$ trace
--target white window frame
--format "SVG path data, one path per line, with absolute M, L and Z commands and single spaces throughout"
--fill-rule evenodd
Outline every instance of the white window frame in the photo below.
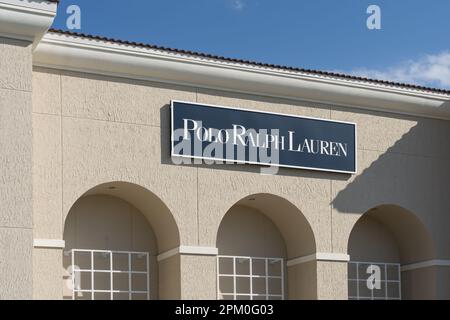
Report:
M 402 295 L 401 280 L 401 265 L 398 263 L 371 262 L 355 261 L 349 261 L 348 263 L 349 267 L 351 264 L 356 265 L 356 278 L 348 278 L 348 285 L 352 281 L 356 282 L 356 296 L 352 296 L 348 295 L 348 299 L 351 300 L 401 300 Z M 375 265 L 384 267 L 384 278 L 379 281 L 384 284 L 385 292 L 384 297 L 374 297 L 374 292 L 372 289 L 370 298 L 365 296 L 360 296 L 359 291 L 359 283 L 367 280 L 359 277 L 359 265 Z M 388 297 L 388 291 L 387 284 L 390 283 L 397 283 L 399 291 L 399 297 L 397 298 L 392 297 Z M 398 274 L 397 277 L 398 280 L 388 280 L 387 273 L 387 266 L 396 266 Z
M 283 258 L 254 257 L 246 256 L 239 256 L 217 255 L 217 299 L 220 301 L 222 296 L 233 296 L 233 300 L 237 300 L 237 296 L 244 296 L 249 297 L 251 301 L 256 297 L 265 297 L 265 300 L 270 300 L 270 298 L 281 298 L 281 300 L 285 300 L 285 262 Z M 250 293 L 240 293 L 236 291 L 236 278 L 250 278 Z M 233 274 L 224 274 L 220 273 L 220 259 L 233 259 Z M 233 278 L 233 292 L 220 292 L 220 281 L 221 277 L 229 277 Z M 257 294 L 253 293 L 253 278 L 265 278 L 265 294 Z M 240 259 L 249 260 L 249 274 L 247 275 L 236 273 L 236 261 Z M 265 275 L 254 275 L 252 270 L 253 260 L 264 260 L 265 268 Z M 269 294 L 269 279 L 279 279 L 281 283 L 281 294 Z M 269 270 L 268 265 L 272 262 L 279 262 L 281 267 L 281 272 L 279 276 L 272 276 L 268 274 Z
M 65 252 L 66 255 L 70 255 L 71 259 L 72 272 L 71 276 L 72 286 L 72 300 L 76 300 L 76 293 L 91 293 L 91 300 L 95 300 L 95 293 L 110 293 L 110 300 L 114 300 L 114 293 L 128 293 L 128 299 L 132 301 L 133 294 L 145 294 L 147 299 L 150 300 L 150 297 L 149 252 L 123 251 L 99 250 L 81 249 L 74 249 Z M 110 290 L 103 290 L 95 289 L 95 273 L 110 273 Z M 90 273 L 91 280 L 91 288 L 87 289 L 77 288 L 75 282 L 76 276 L 76 272 L 83 273 Z M 76 253 L 90 254 L 90 269 L 74 269 Z M 128 276 L 128 290 L 114 290 L 114 274 L 118 273 L 127 274 Z M 132 274 L 146 274 L 146 290 L 140 291 L 136 290 L 132 290 Z M 128 259 L 128 270 L 114 270 L 113 261 L 113 254 L 122 255 L 127 255 Z M 109 255 L 109 269 L 95 269 L 94 256 L 96 254 L 105 254 Z M 146 271 L 137 271 L 132 269 L 132 255 L 136 255 L 139 257 L 145 258 L 146 267 Z

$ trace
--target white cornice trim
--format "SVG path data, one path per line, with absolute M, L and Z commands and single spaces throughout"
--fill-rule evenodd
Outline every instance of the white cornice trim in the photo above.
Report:
M 47 31 L 53 22 L 54 18 L 56 15 L 57 3 L 40 0 L 0 0 L 0 37 L 5 37 L 32 42 L 36 45 L 37 43 Z
M 179 246 L 179 247 L 169 250 L 157 256 L 157 261 L 161 261 L 169 258 L 178 254 L 181 255 L 199 255 L 214 256 L 218 255 L 218 249 L 214 247 L 189 246 Z
M 319 252 L 313 254 L 296 258 L 288 260 L 286 264 L 288 267 L 313 261 L 327 261 L 342 262 L 346 262 L 350 261 L 350 258 L 348 254 L 336 253 L 329 253 Z
M 450 267 L 450 260 L 427 260 L 429 261 L 425 261 L 406 265 L 401 266 L 401 271 L 407 271 L 424 268 L 430 267 L 441 266 L 446 267 Z
M 64 240 L 54 239 L 34 239 L 33 244 L 34 247 L 37 248 L 52 248 L 63 249 L 65 246 L 65 242 Z
M 450 97 L 447 95 L 406 88 L 402 88 L 354 80 L 347 80 L 324 76 L 256 66 L 195 56 L 156 49 L 146 48 L 51 32 L 46 34 L 37 47 L 34 56 L 34 65 L 44 67 L 135 79 L 153 81 L 205 88 L 253 94 L 273 97 L 315 102 L 349 107 L 443 119 L 450 119 Z

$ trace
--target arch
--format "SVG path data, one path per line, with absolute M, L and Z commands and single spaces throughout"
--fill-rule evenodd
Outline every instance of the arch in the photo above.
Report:
M 169 209 L 159 197 L 149 190 L 137 184 L 121 181 L 115 181 L 100 184 L 90 189 L 78 198 L 77 201 L 84 197 L 95 195 L 106 195 L 115 197 L 123 200 L 131 204 L 143 214 L 150 224 L 154 231 L 157 242 L 158 254 L 179 246 L 180 244 L 180 236 L 177 224 L 172 214 Z M 65 222 L 67 221 L 68 213 L 65 218 Z
M 63 261 L 65 276 L 64 297 L 69 298 L 72 294 L 72 290 L 67 290 L 68 277 L 74 267 L 86 270 L 75 273 L 81 292 L 76 292 L 76 298 L 91 299 L 93 293 L 88 290 L 94 282 L 96 288 L 95 299 L 118 299 L 175 298 L 179 296 L 179 284 L 174 279 L 178 266 L 176 260 L 162 263 L 157 263 L 157 255 L 180 245 L 180 237 L 176 222 L 170 211 L 160 198 L 145 188 L 135 184 L 116 181 L 101 184 L 85 192 L 72 206 L 65 219 L 64 228 L 64 239 L 67 244 Z M 90 271 L 93 280 L 83 278 L 84 272 Z M 123 293 L 114 291 L 120 289 Z M 105 270 L 112 270 L 108 274 Z
M 409 264 L 431 259 L 435 256 L 435 251 L 432 237 L 424 223 L 412 212 L 398 205 L 387 204 L 375 207 L 369 210 L 359 218 L 353 227 L 348 240 L 348 252 L 352 260 L 352 255 L 358 254 L 355 258 L 365 258 L 361 253 L 357 253 L 357 244 L 363 244 L 369 242 L 362 238 L 366 235 L 360 230 L 365 229 L 372 233 L 373 238 L 378 236 L 373 228 L 371 229 L 371 225 L 377 227 L 379 233 L 384 233 L 384 235 L 391 238 L 389 242 L 396 246 L 399 261 L 403 264 Z M 391 256 L 386 258 L 390 260 L 395 259 L 393 252 L 394 248 L 390 248 L 389 253 Z M 371 241 L 370 245 L 374 245 L 375 241 Z M 387 242 L 382 240 L 385 244 Z
M 296 206 L 286 199 L 276 195 L 265 193 L 260 193 L 247 196 L 236 202 L 227 212 L 223 217 L 218 230 L 216 241 L 216 245 L 218 245 L 218 239 L 223 222 L 226 221 L 227 216 L 233 213 L 239 207 L 249 208 L 262 214 L 269 219 L 276 226 L 283 238 L 286 246 L 287 259 L 291 259 L 311 254 L 316 252 L 316 243 L 313 231 L 309 223 L 303 214 Z
M 431 234 L 423 222 L 412 212 L 400 206 L 391 204 L 385 204 L 370 209 L 360 217 L 354 225 L 348 239 L 348 252 L 351 261 L 349 265 L 349 279 L 353 279 L 357 266 L 355 262 L 371 263 L 378 264 L 387 270 L 395 267 L 398 275 L 394 279 L 400 281 L 398 296 L 404 299 L 432 298 L 435 290 L 434 270 L 430 269 L 410 270 L 404 269 L 405 266 L 434 259 L 435 255 L 435 248 Z M 354 289 L 349 281 L 349 296 L 353 296 Z M 389 276 L 385 276 L 389 281 Z
M 279 196 L 266 193 L 260 193 L 246 196 L 235 203 L 222 218 L 217 232 L 216 243 L 219 253 L 218 270 L 219 274 L 218 281 L 219 294 L 226 298 L 233 297 L 228 294 L 231 287 L 235 293 L 239 283 L 233 284 L 227 282 L 227 278 L 220 276 L 224 273 L 239 272 L 237 264 L 234 272 L 230 265 L 230 257 L 235 257 L 233 263 L 237 263 L 236 257 L 248 257 L 243 261 L 249 265 L 253 263 L 267 263 L 266 272 L 260 271 L 260 275 L 273 276 L 267 273 L 270 268 L 267 261 L 280 265 L 279 270 L 274 267 L 275 277 L 281 278 L 281 284 L 274 283 L 273 287 L 277 287 L 273 297 L 279 298 L 278 294 L 282 292 L 281 296 L 293 299 L 313 299 L 317 297 L 316 265 L 314 261 L 287 267 L 285 262 L 300 257 L 307 256 L 316 252 L 316 243 L 312 228 L 305 217 L 299 209 L 289 201 Z M 270 294 L 270 279 L 266 286 L 255 283 L 249 295 L 254 298 L 255 288 L 266 288 L 266 294 Z M 253 272 L 251 268 L 247 266 L 246 272 Z M 245 298 L 245 295 L 237 295 L 237 298 Z M 249 282 L 247 288 L 243 290 L 248 290 Z

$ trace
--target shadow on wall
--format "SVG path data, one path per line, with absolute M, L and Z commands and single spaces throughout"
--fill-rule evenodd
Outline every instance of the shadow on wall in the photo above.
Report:
M 442 104 L 442 106 L 438 109 L 443 110 L 450 110 L 450 98 L 449 100 Z
M 415 214 L 401 207 L 393 205 L 382 205 L 370 210 L 358 219 L 352 230 L 348 243 L 348 251 L 352 261 L 360 261 L 365 262 L 369 261 L 389 263 L 399 263 L 405 265 L 428 260 L 433 259 L 435 255 L 435 250 L 431 234 L 426 227 Z
M 348 252 L 352 261 L 393 262 L 404 266 L 434 259 L 440 259 L 450 256 L 448 245 L 450 239 L 448 235 L 450 204 L 448 193 L 450 177 L 450 125 L 448 121 L 389 115 L 388 118 L 374 112 L 361 112 L 360 118 L 364 119 L 358 128 L 361 139 L 358 146 L 358 174 L 348 182 L 333 181 L 335 195 L 331 205 L 338 213 L 359 215 L 358 221 L 353 225 L 348 243 Z M 434 268 L 422 268 L 402 269 L 402 299 L 432 299 L 446 296 L 438 289 L 442 281 L 438 279 Z
M 337 212 L 361 215 L 381 205 L 391 204 L 404 208 L 418 217 L 430 230 L 443 232 L 441 224 L 433 225 L 433 218 L 437 214 L 450 211 L 450 202 L 445 191 L 450 185 L 442 176 L 442 172 L 447 172 L 450 180 L 450 125 L 448 121 L 393 114 L 364 110 L 360 110 L 356 113 L 345 108 L 333 107 L 332 111 L 339 115 L 339 120 L 358 122 L 358 174 L 354 176 L 343 174 L 283 168 L 276 175 L 331 180 L 333 184 L 334 196 L 331 204 Z M 166 165 L 174 165 L 170 155 L 171 150 L 170 105 L 168 104 L 160 108 L 161 138 L 161 164 Z M 209 165 L 203 164 L 183 164 L 183 166 L 221 170 L 228 170 L 241 172 L 260 173 L 261 166 L 235 164 L 231 165 L 221 164 Z M 442 106 L 442 108 L 450 107 L 450 101 Z
M 331 205 L 340 213 L 363 214 L 369 210 L 383 204 L 394 204 L 409 210 L 418 216 L 429 227 L 431 223 L 431 217 L 437 211 L 444 210 L 443 206 L 447 201 L 447 197 L 441 189 L 439 184 L 446 179 L 442 177 L 442 172 L 449 172 L 448 165 L 450 158 L 450 125 L 448 121 L 429 119 L 421 119 L 410 116 L 392 115 L 385 117 L 380 113 L 367 111 L 359 111 L 365 123 L 359 123 L 358 130 L 359 141 L 358 146 L 358 174 L 347 182 L 333 181 L 336 192 Z
M 1 39 L 1 44 L 6 45 L 15 46 L 25 48 L 29 47 L 31 44 L 29 41 L 25 40 L 11 39 L 13 38 L 0 37 Z

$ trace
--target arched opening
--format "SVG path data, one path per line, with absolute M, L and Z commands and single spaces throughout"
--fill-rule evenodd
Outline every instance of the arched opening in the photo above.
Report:
M 139 300 L 176 297 L 179 285 L 173 274 L 168 274 L 167 269 L 175 270 L 173 266 L 158 265 L 157 254 L 179 246 L 179 234 L 175 221 L 166 205 L 155 195 L 143 187 L 125 182 L 113 182 L 100 185 L 83 194 L 70 209 L 65 220 L 64 239 L 66 244 L 64 252 L 63 265 L 65 271 L 64 284 L 64 299 L 115 300 L 133 299 Z
M 401 207 L 393 205 L 382 205 L 368 211 L 358 220 L 351 232 L 348 244 L 350 259 L 348 270 L 348 281 L 349 299 L 389 299 L 393 300 L 406 299 L 422 299 L 433 298 L 435 281 L 432 268 L 411 269 L 406 266 L 433 259 L 434 255 L 433 241 L 426 228 L 420 220 L 411 212 Z
M 271 194 L 255 194 L 247 197 L 239 201 L 230 208 L 224 217 L 219 227 L 216 244 L 219 252 L 218 261 L 218 299 L 250 300 L 300 299 L 314 299 L 317 294 L 315 262 L 286 266 L 289 260 L 315 253 L 316 247 L 312 229 L 300 210 L 287 200 Z

